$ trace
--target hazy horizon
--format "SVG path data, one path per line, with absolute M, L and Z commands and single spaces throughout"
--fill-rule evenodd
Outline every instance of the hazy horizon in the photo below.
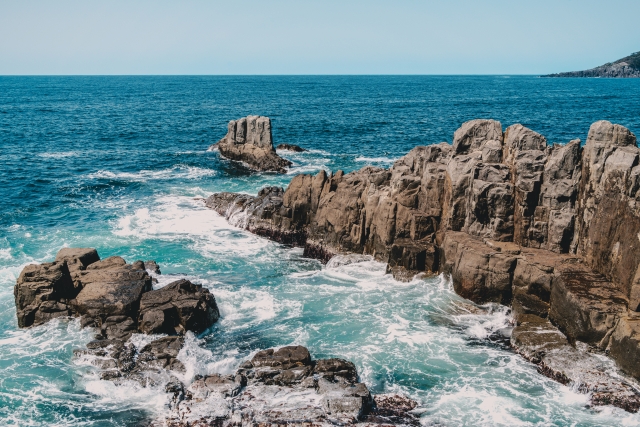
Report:
M 518 4 L 504 0 L 485 1 L 481 4 L 469 0 L 429 1 L 407 0 L 393 3 L 374 0 L 300 2 L 279 0 L 268 3 L 246 0 L 225 3 L 196 0 L 178 3 L 166 1 L 111 1 L 84 2 L 76 0 L 18 2 L 2 0 L 0 6 L 0 75 L 535 75 L 587 69 L 621 58 L 639 50 L 640 30 L 636 24 L 640 11 L 640 1 L 612 0 L 604 7 L 600 1 L 540 1 L 533 4 Z

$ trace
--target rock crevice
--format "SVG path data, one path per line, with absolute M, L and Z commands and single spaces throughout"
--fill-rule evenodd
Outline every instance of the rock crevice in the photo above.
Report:
M 275 240 L 304 247 L 304 254 L 326 262 L 335 254 L 349 253 L 368 254 L 388 264 L 388 271 L 401 280 L 409 280 L 416 274 L 450 273 L 456 293 L 477 303 L 494 302 L 512 305 L 515 318 L 530 315 L 543 319 L 572 345 L 583 342 L 597 351 L 609 352 L 624 371 L 640 379 L 640 349 L 638 345 L 640 297 L 640 152 L 634 134 L 622 126 L 599 120 L 591 126 L 584 148 L 577 139 L 563 145 L 549 145 L 542 135 L 517 123 L 503 130 L 500 123 L 493 120 L 471 120 L 454 133 L 452 144 L 444 143 L 415 148 L 388 169 L 369 167 L 346 174 L 342 172 L 295 176 L 287 188 L 265 188 L 256 197 L 226 193 L 213 194 L 205 204 L 239 226 Z M 626 400 L 617 406 L 637 410 L 637 405 Z M 600 396 L 600 401 L 619 401 Z

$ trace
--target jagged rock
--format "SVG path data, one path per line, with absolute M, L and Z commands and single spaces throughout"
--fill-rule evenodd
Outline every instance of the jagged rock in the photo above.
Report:
M 146 260 L 148 261 L 144 261 L 144 266 L 147 271 L 151 271 L 155 274 L 161 274 L 161 271 L 159 266 L 155 261 L 151 260 Z
M 462 232 L 448 232 L 445 236 L 442 246 L 443 271 L 452 275 L 455 290 L 459 295 L 480 303 L 493 301 L 507 304 L 511 301 L 512 287 L 511 277 L 516 266 L 517 255 L 519 254 L 519 248 L 514 244 L 502 251 L 502 246 L 497 242 L 492 242 L 488 244 Z
M 69 316 L 71 312 L 67 304 L 68 300 L 74 297 L 77 292 L 73 284 L 66 261 L 47 263 L 39 265 L 27 265 L 22 271 L 14 288 L 14 293 L 19 327 L 27 327 L 42 324 L 55 317 Z
M 283 150 L 297 152 L 306 152 L 307 150 L 303 148 L 293 144 L 279 144 L 276 148 L 276 150 Z
M 619 350 L 610 354 L 629 372 L 640 374 L 621 359 L 622 354 L 640 354 L 635 339 L 625 340 L 624 334 L 636 334 L 621 319 L 628 319 L 627 309 L 640 310 L 640 152 L 634 135 L 626 128 L 603 121 L 592 124 L 584 150 L 578 140 L 549 146 L 543 136 L 519 124 L 508 127 L 503 135 L 500 123 L 492 120 L 475 120 L 464 123 L 454 134 L 453 142 L 415 148 L 388 169 L 368 167 L 349 173 L 298 175 L 284 192 L 270 190 L 256 197 L 225 194 L 209 197 L 207 205 L 243 226 L 275 240 L 294 232 L 299 237 L 294 244 L 304 246 L 304 254 L 327 262 L 331 257 L 350 253 L 367 254 L 388 264 L 387 271 L 402 280 L 409 280 L 417 273 L 443 272 L 451 274 L 456 292 L 478 303 L 491 302 L 512 303 L 515 317 L 534 315 L 552 320 L 573 342 L 585 341 L 603 350 L 616 342 Z
M 184 372 L 185 368 L 183 364 L 177 358 L 180 351 L 184 345 L 184 338 L 180 336 L 171 336 L 158 339 L 144 346 L 140 351 L 137 358 L 137 370 L 162 369 Z
M 101 260 L 95 248 L 63 248 L 57 253 L 55 261 L 58 262 L 66 261 L 72 278 L 76 287 L 80 287 L 80 285 L 77 281 L 77 279 L 79 272 L 84 270 L 91 264 Z
M 209 425 L 213 424 L 227 426 L 240 424 L 251 425 L 275 424 L 282 425 L 316 425 L 321 426 L 353 424 L 363 420 L 367 423 L 401 424 L 410 419 L 415 426 L 416 418 L 407 413 L 417 405 L 414 401 L 398 396 L 386 396 L 380 399 L 381 411 L 375 412 L 374 399 L 364 383 L 357 383 L 357 372 L 353 363 L 340 359 L 312 360 L 307 349 L 300 346 L 289 346 L 278 349 L 269 349 L 256 353 L 252 359 L 243 363 L 235 375 L 210 375 L 196 379 L 186 390 L 184 399 L 166 420 L 158 420 L 157 425 L 185 426 Z
M 390 424 L 394 425 L 417 426 L 421 425 L 419 417 L 411 412 L 418 406 L 417 402 L 405 396 L 394 394 L 382 394 L 374 396 L 375 405 L 372 411 L 364 420 L 367 424 L 372 423 L 384 425 Z
M 271 171 L 283 173 L 286 172 L 286 168 L 290 166 L 291 162 L 277 155 L 272 142 L 271 122 L 268 117 L 258 116 L 246 116 L 248 117 L 230 121 L 228 125 L 228 133 L 216 145 L 221 155 L 229 159 L 243 162 L 253 169 L 260 171 Z
M 82 289 L 70 303 L 75 313 L 103 320 L 111 316 L 126 316 L 136 320 L 142 294 L 151 290 L 152 286 L 151 278 L 145 270 L 138 269 L 128 264 L 123 264 L 124 260 L 119 257 L 111 257 L 104 260 L 91 264 L 86 271 L 80 271 L 77 281 L 81 284 Z
M 214 297 L 208 290 L 183 279 L 169 284 L 160 289 L 146 292 L 142 295 L 139 306 L 138 322 L 140 331 L 149 334 L 157 333 L 176 334 L 182 334 L 187 331 L 198 333 L 203 332 L 219 319 L 218 308 Z
M 591 402 L 597 405 L 613 405 L 631 412 L 637 412 L 640 407 L 640 391 L 621 377 L 610 373 L 613 367 L 609 364 L 603 363 L 601 359 L 583 349 L 577 349 L 571 345 L 565 336 L 547 320 L 534 315 L 522 315 L 519 320 L 511 335 L 511 342 L 515 349 L 526 358 L 537 365 L 539 372 L 561 383 L 574 386 L 580 392 L 589 393 Z
M 636 136 L 625 128 L 606 121 L 598 121 L 591 126 L 584 149 L 582 163 L 582 172 L 577 210 L 576 232 L 578 241 L 577 253 L 584 258 L 587 265 L 614 282 L 625 296 L 631 297 L 633 287 L 640 287 L 640 282 L 636 278 L 640 278 L 640 250 L 634 249 L 639 247 L 640 219 L 640 211 L 638 207 L 640 184 L 640 150 L 636 145 Z M 633 310 L 637 309 L 639 300 L 635 300 L 630 303 Z
M 621 316 L 626 312 L 628 301 L 612 282 L 608 281 L 605 277 L 592 271 L 579 263 L 565 263 L 556 269 L 551 287 L 550 308 L 549 314 L 550 318 L 569 338 L 573 342 L 577 340 L 589 343 L 597 344 L 610 334 Z M 607 342 L 602 342 L 601 346 L 606 348 Z
M 170 371 L 185 372 L 185 367 L 177 357 L 184 344 L 184 338 L 177 336 L 160 338 L 146 345 L 141 349 L 126 341 L 129 338 L 111 338 L 98 340 L 88 343 L 86 349 L 73 350 L 76 357 L 89 357 L 92 364 L 103 370 L 101 379 L 118 381 L 125 380 L 135 380 L 144 385 L 155 382 L 157 376 Z

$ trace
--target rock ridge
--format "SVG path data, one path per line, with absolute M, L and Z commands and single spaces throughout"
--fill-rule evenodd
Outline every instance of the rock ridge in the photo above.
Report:
M 388 264 L 388 271 L 401 280 L 409 280 L 416 274 L 451 274 L 456 293 L 477 303 L 497 302 L 511 306 L 516 322 L 523 316 L 535 316 L 549 324 L 543 328 L 531 329 L 529 333 L 547 333 L 549 328 L 562 335 L 571 349 L 584 343 L 593 351 L 609 354 L 626 373 L 640 379 L 640 285 L 640 154 L 635 135 L 622 126 L 599 120 L 591 126 L 584 148 L 577 139 L 564 144 L 549 144 L 544 136 L 517 123 L 503 130 L 496 120 L 474 120 L 464 123 L 453 135 L 453 142 L 416 147 L 387 169 L 368 167 L 350 173 L 321 171 L 314 175 L 297 175 L 286 189 L 268 186 L 255 196 L 220 193 L 211 195 L 205 203 L 233 224 L 277 241 L 303 247 L 305 255 L 327 262 L 333 255 L 347 253 L 369 254 Z M 609 403 L 634 411 L 638 410 L 636 388 L 610 387 L 592 402 Z M 556 380 L 563 365 L 556 360 L 537 357 Z M 526 339 L 513 341 L 513 346 L 528 355 Z M 576 372 L 563 374 L 568 382 L 578 381 Z M 581 387 L 584 392 L 598 387 L 595 380 Z M 562 350 L 570 358 L 585 353 Z M 520 325 L 513 330 L 516 338 Z
M 640 78 L 640 52 L 636 52 L 626 57 L 612 63 L 608 63 L 588 70 L 558 73 L 541 76 L 542 77 L 592 77 L 615 78 Z

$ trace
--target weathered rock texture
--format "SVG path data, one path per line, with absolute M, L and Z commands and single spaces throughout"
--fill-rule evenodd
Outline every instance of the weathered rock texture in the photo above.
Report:
M 213 194 L 205 204 L 241 227 L 281 242 L 304 246 L 306 255 L 326 261 L 336 254 L 349 253 L 370 254 L 387 263 L 389 271 L 398 279 L 410 279 L 417 273 L 450 273 L 457 293 L 478 303 L 495 302 L 512 305 L 516 318 L 528 314 L 549 320 L 570 343 L 584 342 L 601 351 L 608 351 L 624 370 L 640 379 L 640 322 L 634 313 L 640 309 L 640 152 L 634 135 L 626 128 L 603 121 L 592 124 L 584 149 L 578 139 L 563 145 L 549 145 L 543 136 L 517 123 L 503 131 L 499 121 L 473 119 L 455 132 L 452 144 L 442 143 L 414 149 L 388 169 L 366 167 L 356 172 L 296 176 L 286 189 L 266 188 L 256 197 L 226 193 Z M 637 409 L 634 405 L 620 404 L 626 408 Z
M 636 78 L 640 77 L 640 52 L 637 52 L 612 63 L 608 63 L 592 69 L 581 71 L 566 72 L 541 76 L 544 77 L 594 77 L 617 78 Z
M 224 138 L 223 138 L 215 144 L 221 155 L 229 159 L 243 162 L 253 169 L 260 171 L 270 171 L 284 173 L 291 164 L 291 162 L 277 155 L 273 145 L 272 139 L 271 122 L 270 118 L 261 116 L 246 116 L 248 117 L 230 121 L 228 125 L 228 131 Z
M 250 425 L 350 425 L 360 423 L 368 425 L 419 425 L 418 418 L 410 413 L 417 403 L 399 395 L 381 395 L 374 398 L 365 384 L 359 382 L 355 365 L 343 359 L 312 360 L 308 350 L 300 346 L 291 346 L 277 349 L 264 350 L 255 354 L 251 361 L 244 362 L 233 376 L 215 374 L 198 378 L 183 391 L 177 393 L 176 403 L 170 416 L 154 425 L 167 425 L 176 427 Z
M 53 263 L 34 264 L 26 266 L 21 273 L 14 288 L 16 307 L 19 327 L 40 325 L 55 317 L 82 317 L 82 325 L 100 328 L 102 338 L 126 340 L 135 332 L 152 333 L 183 334 L 187 331 L 202 332 L 218 320 L 219 314 L 215 299 L 207 290 L 186 280 L 177 281 L 157 290 L 152 290 L 152 279 L 141 260 L 128 265 L 125 260 L 116 256 L 101 260 L 96 250 L 89 248 L 62 248 Z M 155 262 L 147 261 L 152 272 L 158 275 L 159 267 Z

